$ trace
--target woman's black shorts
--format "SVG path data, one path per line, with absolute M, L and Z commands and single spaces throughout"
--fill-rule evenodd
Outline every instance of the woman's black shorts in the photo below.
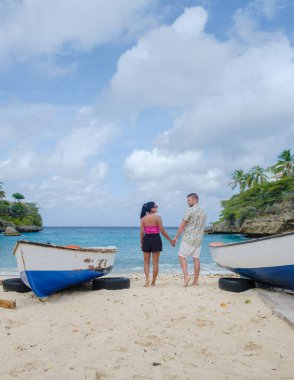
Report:
M 162 242 L 160 234 L 146 234 L 145 236 L 144 234 L 142 245 L 142 251 L 145 252 L 157 252 L 162 251 Z

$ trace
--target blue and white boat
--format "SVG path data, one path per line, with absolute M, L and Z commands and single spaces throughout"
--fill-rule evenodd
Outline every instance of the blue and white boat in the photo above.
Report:
M 117 251 L 117 247 L 95 247 L 83 248 L 74 245 L 64 246 L 25 241 L 18 241 L 14 248 L 14 253 L 16 257 L 21 279 L 28 286 L 29 286 L 38 297 L 46 297 L 55 293 L 68 287 L 86 282 L 98 277 L 108 274 L 112 269 Z
M 282 289 L 286 289 L 294 291 L 294 231 L 287 233 L 274 235 L 257 239 L 253 239 L 241 242 L 226 244 L 216 242 L 210 243 L 210 250 L 213 260 L 220 266 L 240 275 L 254 280 L 258 283 Z

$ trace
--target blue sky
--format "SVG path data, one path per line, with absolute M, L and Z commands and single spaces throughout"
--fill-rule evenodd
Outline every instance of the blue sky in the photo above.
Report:
M 209 223 L 216 220 L 220 210 L 220 201 L 233 195 L 228 185 L 230 174 L 236 169 L 248 170 L 257 163 L 265 167 L 275 162 L 278 154 L 285 149 L 293 148 L 294 134 L 294 32 L 293 28 L 294 2 L 286 0 L 221 1 L 115 0 L 0 0 L 0 178 L 9 199 L 14 192 L 23 193 L 28 201 L 38 202 L 45 226 L 131 226 L 139 224 L 138 215 L 143 202 L 156 200 L 165 225 L 179 225 L 186 205 L 186 193 L 199 192 L 201 205 L 207 210 Z

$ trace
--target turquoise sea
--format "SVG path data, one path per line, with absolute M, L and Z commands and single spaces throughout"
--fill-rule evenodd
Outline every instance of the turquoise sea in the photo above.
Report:
M 0 275 L 4 274 L 8 275 L 17 271 L 15 258 L 13 254 L 13 248 L 17 240 L 26 240 L 60 245 L 75 244 L 85 247 L 90 246 L 118 246 L 118 252 L 112 274 L 125 274 L 137 272 L 143 272 L 143 256 L 140 248 L 139 227 L 45 227 L 43 231 L 36 233 L 24 233 L 20 236 L 16 237 L 7 237 L 0 233 Z M 209 243 L 213 241 L 220 241 L 226 243 L 247 240 L 240 235 L 205 235 L 203 241 L 202 250 L 200 259 L 201 263 L 201 273 L 222 273 L 226 271 L 219 267 L 212 261 L 209 251 Z M 174 249 L 167 240 L 162 237 L 163 241 L 163 251 L 160 257 L 160 273 L 180 273 L 180 267 L 178 262 L 177 249 L 180 241 Z M 176 234 L 177 228 L 166 228 L 171 238 Z

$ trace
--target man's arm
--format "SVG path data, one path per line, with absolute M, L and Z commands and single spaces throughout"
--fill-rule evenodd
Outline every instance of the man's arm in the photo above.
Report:
M 173 240 L 174 240 L 175 244 L 177 242 L 178 238 L 181 234 L 185 228 L 187 224 L 187 221 L 183 220 L 179 227 L 177 232 Z

